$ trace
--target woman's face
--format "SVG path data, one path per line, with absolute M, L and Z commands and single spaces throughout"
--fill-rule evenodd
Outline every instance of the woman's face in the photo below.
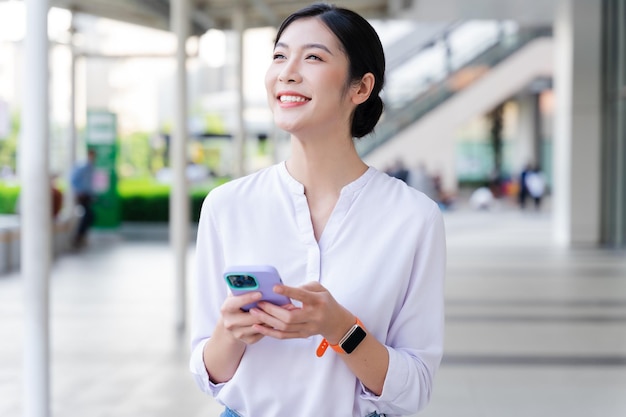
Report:
M 318 18 L 304 18 L 295 21 L 285 29 L 275 47 L 273 60 L 266 74 L 265 81 L 270 108 L 273 112 L 276 125 L 282 129 L 293 134 L 322 133 L 331 129 L 334 133 L 350 131 L 350 117 L 355 106 L 350 100 L 352 88 L 346 91 L 349 63 L 339 41 L 333 33 Z

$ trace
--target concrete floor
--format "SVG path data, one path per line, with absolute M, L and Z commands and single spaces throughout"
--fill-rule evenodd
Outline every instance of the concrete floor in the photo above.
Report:
M 451 211 L 445 214 L 448 235 L 449 267 L 447 282 L 447 321 L 445 359 L 438 375 L 433 400 L 420 417 L 626 417 L 626 252 L 591 248 L 564 249 L 551 245 L 549 213 L 523 212 L 502 208 L 491 212 Z M 218 417 L 222 407 L 198 391 L 187 370 L 188 340 L 174 332 L 174 301 L 173 256 L 168 244 L 156 234 L 142 240 L 141 233 L 113 234 L 94 234 L 91 246 L 82 253 L 62 256 L 54 265 L 51 281 L 51 415 L 55 417 Z M 0 417 L 22 417 L 22 284 L 18 274 L 0 275 Z

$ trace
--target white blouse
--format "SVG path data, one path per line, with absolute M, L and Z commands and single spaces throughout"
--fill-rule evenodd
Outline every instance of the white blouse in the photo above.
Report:
M 290 176 L 284 162 L 227 183 L 211 191 L 203 205 L 198 228 L 190 368 L 201 389 L 244 417 L 283 417 L 346 416 L 363 417 L 374 411 L 391 415 L 414 414 L 428 403 L 433 389 L 433 378 L 442 358 L 444 322 L 444 283 L 446 252 L 443 219 L 438 206 L 423 194 L 400 181 L 370 167 L 361 177 L 344 187 L 319 241 L 315 239 L 303 185 Z M 227 265 L 268 264 L 276 267 L 286 285 L 299 286 L 310 281 L 318 281 L 329 290 L 336 300 L 361 320 L 368 332 L 388 348 L 389 364 L 382 395 L 376 396 L 365 388 L 331 348 L 319 359 L 315 350 L 322 339 L 319 335 L 303 339 L 278 340 L 267 337 L 247 347 L 236 373 L 229 382 L 218 384 L 211 383 L 202 360 L 202 349 L 216 325 L 228 289 L 222 274 Z

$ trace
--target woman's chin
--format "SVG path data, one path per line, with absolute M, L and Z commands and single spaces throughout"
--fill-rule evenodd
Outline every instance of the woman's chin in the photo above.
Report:
M 298 124 L 292 121 L 280 120 L 276 120 L 275 118 L 274 122 L 277 128 L 278 128 L 286 132 L 291 134 L 295 133 L 298 129 Z

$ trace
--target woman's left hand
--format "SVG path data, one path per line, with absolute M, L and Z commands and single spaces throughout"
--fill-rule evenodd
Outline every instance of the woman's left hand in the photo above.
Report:
M 302 307 L 297 307 L 293 305 L 283 306 L 277 306 L 267 302 L 260 302 L 257 308 L 251 309 L 250 313 L 257 317 L 263 324 L 254 325 L 255 330 L 262 334 L 279 339 L 304 338 L 319 334 L 325 338 L 332 344 L 337 344 L 354 323 L 355 317 L 334 299 L 327 289 L 317 282 L 311 282 L 299 287 L 291 287 L 283 285 L 278 285 L 273 288 L 275 292 L 301 302 Z

